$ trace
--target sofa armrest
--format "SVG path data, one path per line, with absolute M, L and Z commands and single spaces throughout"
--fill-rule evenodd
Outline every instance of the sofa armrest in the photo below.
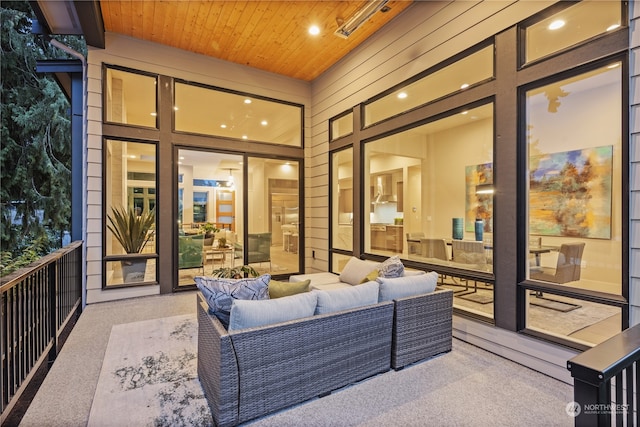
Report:
M 231 340 L 227 331 L 216 317 L 208 313 L 208 305 L 201 293 L 197 293 L 198 338 L 197 367 L 199 380 L 202 386 L 214 419 L 218 426 L 229 426 L 238 424 L 238 396 L 239 378 L 238 369 Z
M 407 365 L 443 352 L 451 351 L 452 344 L 453 290 L 443 289 L 427 294 L 394 300 L 395 305 L 391 365 L 395 369 L 399 369 Z

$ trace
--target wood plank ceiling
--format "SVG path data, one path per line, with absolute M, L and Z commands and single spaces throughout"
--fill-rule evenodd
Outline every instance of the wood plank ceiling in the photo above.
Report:
M 338 27 L 337 19 L 347 20 L 367 2 L 363 0 L 355 1 L 234 1 L 230 0 L 212 1 L 183 0 L 179 1 L 101 0 L 100 5 L 106 31 L 117 33 L 205 55 L 306 81 L 312 81 L 409 6 L 412 1 L 392 0 L 387 3 L 388 11 L 376 13 L 347 39 L 336 36 L 334 32 Z M 308 26 L 316 24 L 322 32 L 316 36 L 308 34 Z

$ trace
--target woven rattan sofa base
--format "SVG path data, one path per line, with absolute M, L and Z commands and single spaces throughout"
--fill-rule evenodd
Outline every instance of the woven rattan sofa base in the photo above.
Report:
M 359 308 L 261 327 L 228 332 L 220 323 L 216 317 L 208 314 L 208 306 L 199 293 L 197 306 L 199 326 L 198 337 L 198 375 L 217 426 L 235 425 L 328 393 L 376 374 L 389 371 L 391 362 L 391 343 L 394 302 L 385 302 Z
M 410 364 L 433 356 L 440 353 L 451 351 L 452 347 L 452 325 L 453 303 L 453 291 L 443 289 L 424 295 L 404 298 L 395 300 L 392 347 L 391 366 L 396 370 Z

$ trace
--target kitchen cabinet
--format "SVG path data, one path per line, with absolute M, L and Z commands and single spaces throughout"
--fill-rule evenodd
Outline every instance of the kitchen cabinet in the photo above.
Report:
M 371 248 L 374 249 L 401 253 L 403 249 L 403 225 L 387 225 L 371 224 Z

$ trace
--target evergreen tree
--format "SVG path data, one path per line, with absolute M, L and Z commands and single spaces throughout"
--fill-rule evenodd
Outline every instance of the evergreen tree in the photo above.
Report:
M 31 34 L 33 13 L 27 1 L 1 1 L 0 6 L 2 31 L 1 36 L 1 104 L 0 189 L 1 216 L 0 241 L 3 267 L 10 260 L 24 256 L 39 257 L 60 246 L 63 229 L 68 231 L 70 222 L 71 144 L 70 103 L 51 75 L 36 74 L 36 60 L 70 58 L 67 54 L 50 45 L 47 37 Z M 64 43 L 81 52 L 86 52 L 84 41 L 75 36 L 57 37 Z

